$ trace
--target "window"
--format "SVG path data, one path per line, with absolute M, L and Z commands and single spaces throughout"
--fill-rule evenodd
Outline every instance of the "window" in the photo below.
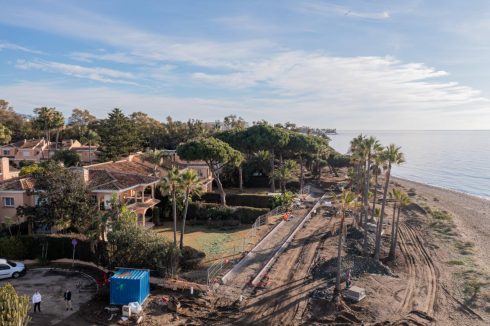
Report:
M 14 198 L 10 197 L 4 197 L 3 200 L 3 205 L 7 207 L 13 207 L 15 205 Z
M 7 260 L 7 264 L 13 267 L 16 267 L 18 265 L 14 262 L 9 260 Z
M 8 265 L 4 264 L 0 264 L 0 270 L 9 270 L 11 267 Z
M 22 153 L 23 156 L 26 157 L 31 156 L 31 151 L 29 150 L 23 150 Z
M 10 155 L 10 151 L 5 149 L 3 151 L 3 155 L 6 156 Z

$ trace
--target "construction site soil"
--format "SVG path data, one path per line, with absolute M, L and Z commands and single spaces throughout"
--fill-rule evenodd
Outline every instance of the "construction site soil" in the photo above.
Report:
M 396 260 L 386 261 L 391 231 L 391 218 L 387 218 L 382 243 L 381 262 L 374 262 L 371 257 L 363 257 L 361 243 L 364 235 L 353 226 L 353 217 L 348 218 L 348 233 L 344 248 L 343 269 L 352 268 L 353 285 L 365 289 L 367 297 L 358 303 L 342 300 L 332 300 L 336 264 L 339 217 L 325 217 L 321 210 L 301 227 L 285 250 L 281 253 L 267 274 L 267 281 L 260 287 L 247 287 L 240 292 L 229 292 L 224 289 L 191 295 L 187 293 L 164 290 L 155 290 L 145 304 L 142 325 L 362 325 L 488 325 L 490 321 L 490 297 L 486 297 L 485 283 L 481 286 L 482 291 L 475 290 L 472 296 L 462 289 L 466 283 L 455 276 L 447 261 L 459 247 L 448 244 L 448 240 L 439 236 L 434 227 L 434 220 L 423 206 L 427 204 L 423 197 L 412 194 L 413 205 L 402 211 L 401 215 Z M 93 301 L 81 308 L 78 320 L 73 319 L 73 325 L 78 325 L 83 315 L 88 316 L 88 310 L 92 311 L 90 322 L 105 325 L 125 324 L 116 320 L 108 321 L 108 314 L 98 316 L 94 311 L 103 311 L 100 303 Z M 179 313 L 169 311 L 161 301 L 162 296 L 173 296 L 181 302 Z M 334 180 L 331 175 L 317 187 L 330 186 Z M 387 217 L 394 213 L 391 203 L 386 210 Z M 414 189 L 398 184 L 398 186 L 414 193 Z M 471 258 L 465 257 L 464 264 L 470 265 Z M 482 282 L 490 280 L 483 275 Z M 371 253 L 373 244 L 372 238 L 370 243 Z M 459 241 L 456 236 L 450 241 Z

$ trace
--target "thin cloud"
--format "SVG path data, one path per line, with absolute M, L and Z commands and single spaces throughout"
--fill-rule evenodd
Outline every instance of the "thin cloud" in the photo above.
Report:
M 329 16 L 333 15 L 375 20 L 383 20 L 391 18 L 389 11 L 375 11 L 371 12 L 367 11 L 360 11 L 350 8 L 332 4 L 321 3 L 317 2 L 305 2 L 300 5 L 299 9 L 304 12 L 313 13 L 318 15 Z
M 136 85 L 136 83 L 128 80 L 133 80 L 136 78 L 132 73 L 119 71 L 117 70 L 99 67 L 86 67 L 77 65 L 48 61 L 32 61 L 18 60 L 16 64 L 17 68 L 26 70 L 29 69 L 35 69 L 52 72 L 58 72 L 63 74 L 80 78 L 84 78 L 105 83 L 111 83 Z
M 43 54 L 43 52 L 41 51 L 34 50 L 21 46 L 20 45 L 8 42 L 0 42 L 0 51 L 5 50 L 11 50 L 18 51 L 35 54 Z

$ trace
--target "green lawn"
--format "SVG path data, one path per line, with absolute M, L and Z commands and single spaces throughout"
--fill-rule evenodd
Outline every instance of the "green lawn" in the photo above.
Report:
M 184 245 L 192 247 L 205 253 L 206 257 L 205 261 L 209 262 L 215 259 L 228 256 L 232 256 L 246 250 L 248 250 L 264 236 L 270 226 L 263 226 L 253 239 L 250 236 L 251 225 L 242 225 L 234 227 L 212 227 L 205 225 L 186 225 L 186 229 L 184 237 Z M 157 227 L 153 230 L 164 237 L 169 241 L 173 241 L 172 222 L 165 222 L 163 226 Z M 273 224 L 280 220 L 281 214 L 270 218 L 270 223 Z M 180 241 L 180 224 L 178 224 L 177 241 Z
M 251 226 L 245 225 L 229 228 L 225 228 L 209 227 L 205 225 L 187 225 L 184 237 L 184 245 L 193 247 L 198 250 L 203 251 L 206 255 L 206 260 L 211 260 L 222 256 L 223 252 L 227 255 L 232 255 L 241 251 L 246 243 Z M 165 222 L 164 225 L 156 228 L 154 230 L 170 241 L 173 241 L 172 222 Z M 177 233 L 177 242 L 180 238 L 180 230 Z M 178 229 L 180 229 L 180 225 L 178 225 Z

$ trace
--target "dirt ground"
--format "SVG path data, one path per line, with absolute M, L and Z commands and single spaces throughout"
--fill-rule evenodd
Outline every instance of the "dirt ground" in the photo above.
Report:
M 32 318 L 30 325 L 54 325 L 78 311 L 81 306 L 93 298 L 96 290 L 95 284 L 89 279 L 76 272 L 58 270 L 42 269 L 32 269 L 27 271 L 26 276 L 16 279 L 2 280 L 0 284 L 7 282 L 11 283 L 19 294 L 23 294 L 31 297 L 36 290 L 39 291 L 42 297 L 41 309 L 41 313 L 34 313 L 32 309 L 29 314 Z M 62 293 L 69 288 L 72 293 L 72 300 L 73 310 L 66 311 Z
M 243 291 L 244 301 L 238 302 L 236 295 L 228 297 L 226 291 L 201 294 L 190 296 L 188 292 L 154 291 L 145 305 L 145 317 L 141 325 L 358 325 L 488 325 L 490 320 L 490 305 L 488 263 L 485 259 L 490 251 L 485 245 L 488 225 L 478 227 L 477 221 L 483 221 L 490 211 L 485 202 L 476 201 L 474 206 L 470 200 L 458 201 L 450 195 L 417 185 L 396 180 L 392 186 L 397 186 L 408 192 L 413 204 L 402 210 L 396 258 L 394 262 L 386 261 L 391 229 L 392 204 L 387 205 L 385 233 L 382 239 L 383 248 L 381 257 L 386 266 L 381 265 L 385 272 L 366 270 L 353 278 L 353 284 L 366 289 L 367 298 L 359 303 L 340 301 L 337 305 L 317 294 L 329 292 L 333 286 L 331 277 L 318 271 L 318 266 L 328 266 L 329 262 L 334 261 L 337 253 L 337 239 L 338 217 L 325 217 L 320 211 L 301 228 L 289 246 L 279 257 L 269 272 L 262 287 Z M 182 307 L 178 314 L 168 311 L 162 303 L 161 297 L 174 296 L 180 300 Z M 351 249 L 355 241 L 350 238 L 355 232 L 349 232 L 344 251 L 344 260 L 357 255 Z M 115 321 L 107 322 L 108 315 L 100 313 L 101 325 L 116 325 Z M 90 303 L 85 306 L 90 311 L 100 311 L 100 304 Z M 332 181 L 330 177 L 317 185 L 326 189 Z M 72 319 L 67 319 L 72 325 L 84 325 L 73 315 Z M 467 213 L 477 214 L 466 225 L 464 219 Z M 358 256 L 355 264 L 369 259 Z M 440 211 L 445 213 L 440 217 L 432 213 Z M 347 223 L 352 225 L 353 219 L 348 218 Z

